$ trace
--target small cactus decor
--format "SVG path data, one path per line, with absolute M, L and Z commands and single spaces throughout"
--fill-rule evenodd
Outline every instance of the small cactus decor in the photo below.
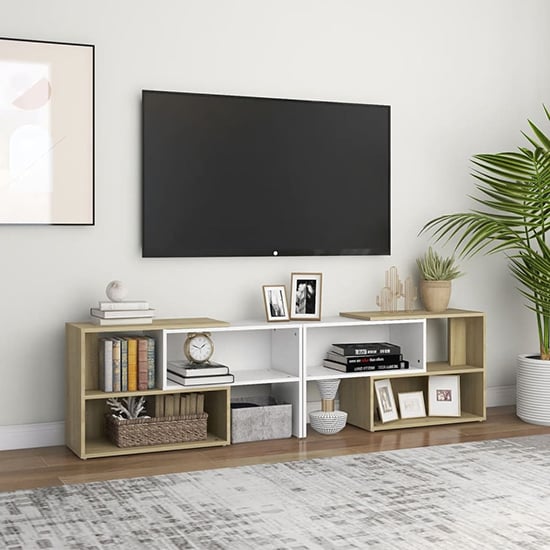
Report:
M 399 300 L 404 297 L 404 310 L 409 311 L 414 309 L 414 304 L 417 298 L 417 289 L 414 285 L 411 277 L 407 277 L 404 283 L 400 279 L 396 266 L 392 266 L 385 273 L 385 284 L 375 301 L 382 311 L 390 312 L 399 310 Z
M 111 410 L 114 417 L 121 419 L 150 418 L 146 415 L 145 400 L 144 396 L 140 396 L 139 398 L 135 397 L 121 398 L 123 399 L 113 398 L 107 399 L 107 403 Z

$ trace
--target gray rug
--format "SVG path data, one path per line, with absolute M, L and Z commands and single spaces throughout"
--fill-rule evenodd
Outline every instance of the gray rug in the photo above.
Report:
M 550 436 L 532 436 L 463 444 L 439 446 L 265 465 L 252 466 L 12 492 L 0 494 L 0 547 L 7 549 L 117 549 L 230 549 L 234 550 L 315 549 L 523 549 L 550 549 Z

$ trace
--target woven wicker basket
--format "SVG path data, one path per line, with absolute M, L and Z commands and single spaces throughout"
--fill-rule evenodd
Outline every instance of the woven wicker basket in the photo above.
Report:
M 126 419 L 119 419 L 106 414 L 106 433 L 110 440 L 119 447 L 147 446 L 192 441 L 205 440 L 207 436 L 207 413 L 190 415 L 150 418 Z

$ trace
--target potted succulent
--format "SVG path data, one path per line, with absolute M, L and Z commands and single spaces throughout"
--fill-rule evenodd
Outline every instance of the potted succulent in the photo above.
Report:
M 445 258 L 429 247 L 424 256 L 417 258 L 416 262 L 421 274 L 420 287 L 420 296 L 425 309 L 431 312 L 441 312 L 447 309 L 451 293 L 451 281 L 463 274 L 455 264 L 455 256 Z
M 481 252 L 488 254 L 501 252 L 506 255 L 511 273 L 520 284 L 520 291 L 527 301 L 527 307 L 535 313 L 539 344 L 538 352 L 519 356 L 517 376 L 517 414 L 523 420 L 535 424 L 550 425 L 550 248 L 547 241 L 550 224 L 550 138 L 535 124 L 528 120 L 532 134 L 523 134 L 529 143 L 513 152 L 475 155 L 473 176 L 478 180 L 477 189 L 481 196 L 473 197 L 480 208 L 466 212 L 444 215 L 431 220 L 420 230 L 431 232 L 437 240 L 456 240 L 456 249 L 462 257 L 470 257 Z M 550 122 L 550 112 L 544 107 L 546 117 Z

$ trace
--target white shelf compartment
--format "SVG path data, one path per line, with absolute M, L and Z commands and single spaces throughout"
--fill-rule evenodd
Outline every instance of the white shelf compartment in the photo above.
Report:
M 303 394 L 302 399 L 306 410 L 320 409 L 320 396 L 316 380 L 365 378 L 373 376 L 380 376 L 381 372 L 387 377 L 426 372 L 426 319 L 364 321 L 341 317 L 327 319 L 317 324 L 303 324 L 303 340 Z M 409 360 L 409 369 L 384 371 L 342 372 L 324 367 L 322 363 L 333 343 L 388 342 L 399 345 L 404 359 Z M 304 414 L 302 430 L 307 433 L 308 415 Z
M 348 342 L 389 342 L 400 346 L 403 359 L 410 361 L 408 370 L 382 371 L 389 376 L 405 372 L 412 373 L 426 371 L 426 319 L 418 319 L 375 321 L 356 321 L 340 317 L 332 320 L 328 320 L 316 325 L 304 325 L 304 378 L 308 381 L 348 377 L 362 377 L 379 375 L 381 371 L 366 371 L 354 373 L 347 373 L 323 367 L 323 361 L 332 344 Z
M 230 384 L 232 395 L 269 394 L 279 401 L 293 404 L 293 434 L 297 437 L 305 437 L 303 415 L 301 366 L 302 348 L 302 335 L 301 324 L 289 322 L 279 323 L 261 323 L 244 321 L 221 327 L 206 329 L 166 329 L 163 334 L 164 345 L 160 347 L 166 350 L 166 357 L 158 357 L 163 379 L 163 388 L 168 389 L 178 387 L 166 379 L 166 368 L 169 360 L 183 360 L 183 345 L 188 333 L 205 331 L 209 332 L 214 343 L 214 351 L 212 361 L 227 365 L 236 379 Z
M 301 330 L 299 324 L 287 323 L 262 324 L 249 322 L 240 322 L 227 326 L 208 329 L 214 344 L 214 353 L 211 361 L 227 365 L 235 378 L 233 385 L 241 385 L 296 382 L 300 381 Z M 166 357 L 159 357 L 158 361 L 164 374 L 164 386 L 166 383 L 166 369 L 168 361 L 184 359 L 183 346 L 187 333 L 198 332 L 205 329 L 165 329 L 163 336 L 165 345 L 160 347 L 167 350 Z

